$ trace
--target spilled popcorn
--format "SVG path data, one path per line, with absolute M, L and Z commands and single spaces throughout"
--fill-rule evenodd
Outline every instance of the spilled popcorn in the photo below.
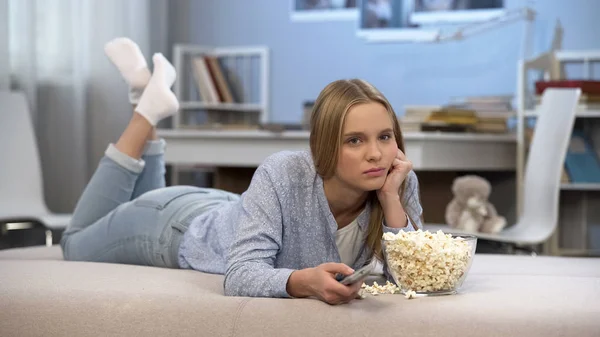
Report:
M 405 293 L 405 297 L 408 299 L 411 299 L 416 297 L 416 292 L 411 290 L 409 290 Z
M 360 294 L 361 298 L 365 298 L 367 293 L 376 296 L 380 294 L 401 294 L 401 289 L 394 284 L 388 281 L 387 280 L 385 285 L 380 285 L 375 281 L 372 286 L 370 286 L 364 283 L 362 284 Z M 405 293 L 405 297 L 408 299 L 416 298 L 416 292 L 410 290 Z
M 434 233 L 419 230 L 408 232 L 401 231 L 397 234 L 391 233 L 384 233 L 384 253 L 391 273 L 399 287 L 406 290 L 405 297 L 410 298 L 415 296 L 416 292 L 430 292 L 454 290 L 463 276 L 469 264 L 472 252 L 468 243 L 462 238 L 446 234 L 441 231 Z
M 394 284 L 388 281 L 387 280 L 385 285 L 379 285 L 376 281 L 375 283 L 374 281 L 372 286 L 366 285 L 368 284 L 363 283 L 361 288 L 366 292 L 370 294 L 375 296 L 379 294 L 393 294 L 400 293 L 400 289 Z

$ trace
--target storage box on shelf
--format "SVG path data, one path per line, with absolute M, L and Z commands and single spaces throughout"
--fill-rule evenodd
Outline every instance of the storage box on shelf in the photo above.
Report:
M 269 84 L 269 54 L 267 48 L 261 46 L 239 47 L 216 47 L 182 44 L 175 44 L 173 51 L 173 61 L 178 75 L 174 87 L 174 91 L 180 102 L 180 113 L 173 117 L 173 128 L 208 128 L 251 129 L 268 120 Z
M 535 129 L 535 120 L 539 98 L 544 89 L 548 87 L 578 87 L 583 89 L 571 143 L 569 147 L 562 179 L 558 231 L 552 239 L 554 245 L 549 253 L 560 255 L 600 255 L 600 237 L 598 229 L 600 225 L 600 139 L 600 94 L 594 86 L 598 86 L 598 78 L 593 78 L 593 63 L 600 62 L 600 49 L 590 51 L 556 51 L 541 55 L 534 59 L 520 63 L 518 78 L 519 105 L 517 143 L 517 179 L 518 187 L 517 206 L 520 211 L 522 193 L 521 189 L 528 144 Z M 566 68 L 570 65 L 581 66 L 581 73 L 575 77 L 569 75 Z M 530 71 L 537 71 L 543 75 L 534 85 L 529 77 Z

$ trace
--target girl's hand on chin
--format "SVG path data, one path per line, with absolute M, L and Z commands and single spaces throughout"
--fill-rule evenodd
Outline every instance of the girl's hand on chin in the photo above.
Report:
M 409 173 L 412 169 L 412 163 L 408 160 L 403 152 L 399 148 L 396 157 L 393 161 L 392 166 L 387 176 L 383 186 L 377 191 L 377 195 L 381 203 L 383 203 L 389 198 L 395 199 L 399 199 L 399 190 L 402 183 L 406 178 Z

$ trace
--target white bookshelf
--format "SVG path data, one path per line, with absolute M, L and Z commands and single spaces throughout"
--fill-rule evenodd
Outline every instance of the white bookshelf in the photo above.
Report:
M 600 109 L 591 109 L 591 110 L 583 108 L 579 108 L 581 109 L 576 113 L 576 117 L 581 118 L 600 118 Z M 525 112 L 524 116 L 527 117 L 536 117 L 537 115 L 537 110 L 531 109 L 527 109 L 529 110 L 525 110 Z
M 229 111 L 264 111 L 264 107 L 262 104 L 242 103 L 218 103 L 195 101 L 184 101 L 180 103 L 180 109 L 184 110 L 203 109 L 207 109 Z
M 562 183 L 561 186 L 561 190 L 586 191 L 600 191 L 600 183 Z
M 173 128 L 194 127 L 190 121 L 196 119 L 199 113 L 212 116 L 222 116 L 228 119 L 234 118 L 242 123 L 256 124 L 268 122 L 269 116 L 269 51 L 267 47 L 261 46 L 218 47 L 187 44 L 176 44 L 173 48 L 173 60 L 178 76 L 174 85 L 174 92 L 180 103 L 180 113 L 174 116 L 172 122 Z M 227 83 L 233 93 L 233 83 L 237 93 L 235 102 L 223 102 L 221 94 L 219 100 L 208 100 L 202 96 L 201 90 L 208 90 L 200 87 L 207 82 L 202 82 L 198 79 L 191 61 L 199 57 L 213 57 L 217 59 L 220 65 Z M 206 117 L 204 122 L 210 124 L 210 117 Z
M 542 78 L 553 79 L 567 78 L 565 69 L 567 64 L 578 64 L 582 70 L 582 76 L 576 79 L 598 79 L 593 75 L 594 63 L 600 63 L 600 50 L 554 50 L 531 59 L 520 62 L 517 76 L 518 80 L 517 149 L 517 212 L 521 212 L 522 204 L 524 167 L 526 162 L 527 146 L 525 134 L 526 124 L 525 117 L 536 117 L 538 113 L 535 103 L 535 98 L 529 76 L 530 72 L 537 72 Z M 556 250 L 550 253 L 558 255 L 600 256 L 600 183 L 576 183 L 570 182 L 560 184 L 560 201 L 558 230 L 553 240 L 558 243 Z M 594 104 L 589 106 L 581 105 L 576 115 L 587 134 L 598 135 L 598 121 L 600 117 L 600 105 Z M 600 138 L 592 137 L 592 141 L 598 149 Z
M 252 128 L 268 122 L 269 118 L 269 106 L 270 70 L 269 49 L 264 46 L 245 46 L 223 47 L 189 44 L 174 44 L 173 49 L 173 62 L 177 75 L 173 90 L 179 101 L 179 113 L 172 117 L 171 130 L 158 130 L 160 134 L 167 132 L 186 132 L 201 133 L 214 128 L 239 128 L 240 124 L 244 127 Z M 233 100 L 226 101 L 215 75 L 214 68 L 210 68 L 206 58 L 215 59 Z M 179 184 L 181 174 L 187 171 L 198 171 L 199 167 L 174 164 L 171 167 L 171 184 L 175 185 Z M 192 62 L 201 58 L 205 66 L 203 79 L 198 72 L 198 65 Z M 206 96 L 206 89 L 212 85 L 213 94 Z M 214 90 L 217 90 L 217 99 L 215 99 Z M 224 130 L 215 130 L 216 133 Z M 212 83 L 207 85 L 207 80 Z

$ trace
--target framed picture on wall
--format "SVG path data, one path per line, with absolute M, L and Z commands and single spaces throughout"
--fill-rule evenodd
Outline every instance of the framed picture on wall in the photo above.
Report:
M 291 5 L 291 21 L 324 21 L 347 20 L 355 20 L 359 17 L 357 4 L 362 0 L 289 0 Z
M 416 41 L 434 41 L 440 34 L 439 25 L 450 24 L 465 24 L 473 22 L 489 20 L 504 13 L 504 0 L 363 0 L 360 2 L 358 35 L 371 42 Z
M 360 2 L 359 15 L 360 13 L 358 35 L 370 42 L 420 41 L 427 41 L 434 40 L 438 34 L 438 29 L 423 29 L 417 24 L 411 23 L 411 16 L 414 11 L 414 0 L 363 0 Z
M 415 4 L 414 11 L 411 15 L 410 19 L 412 23 L 417 24 L 456 23 L 463 23 L 489 20 L 502 14 L 504 9 L 504 0 L 415 0 Z

